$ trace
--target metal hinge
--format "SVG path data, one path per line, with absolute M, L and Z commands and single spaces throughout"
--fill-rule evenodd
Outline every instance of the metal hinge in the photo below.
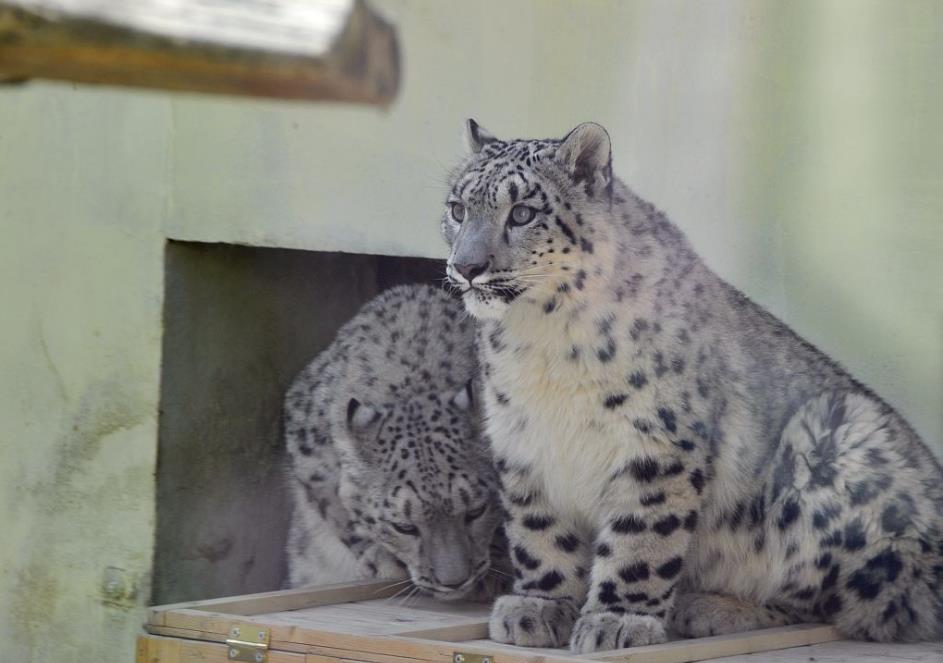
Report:
M 492 656 L 472 653 L 453 652 L 452 661 L 454 663 L 494 663 L 494 659 Z
M 231 626 L 226 644 L 228 648 L 228 659 L 232 661 L 245 661 L 249 663 L 266 663 L 270 636 L 268 628 L 249 623 L 239 623 Z

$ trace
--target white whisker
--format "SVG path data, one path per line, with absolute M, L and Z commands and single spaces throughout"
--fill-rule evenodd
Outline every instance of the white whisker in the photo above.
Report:
M 378 593 L 382 591 L 387 591 L 395 587 L 406 584 L 410 583 L 412 579 L 408 578 L 407 579 L 392 583 L 381 587 L 374 591 L 373 593 Z

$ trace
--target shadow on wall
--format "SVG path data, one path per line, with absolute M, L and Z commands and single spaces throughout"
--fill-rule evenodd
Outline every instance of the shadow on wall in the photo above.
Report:
M 168 242 L 165 258 L 165 297 L 157 483 L 157 526 L 152 603 L 159 604 L 279 589 L 286 569 L 283 553 L 290 513 L 283 469 L 280 417 L 281 397 L 298 371 L 331 342 L 336 332 L 365 302 L 394 284 L 417 282 L 439 283 L 443 270 L 440 260 L 248 247 L 232 245 Z

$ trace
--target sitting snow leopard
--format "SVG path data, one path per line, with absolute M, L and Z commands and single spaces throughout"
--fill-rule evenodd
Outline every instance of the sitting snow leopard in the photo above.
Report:
M 338 333 L 334 342 L 311 362 L 294 381 L 285 398 L 284 422 L 294 506 L 288 544 L 289 587 L 368 578 L 412 578 L 412 583 L 438 598 L 486 597 L 504 585 L 498 570 L 490 573 L 493 561 L 500 566 L 501 510 L 497 497 L 497 480 L 486 443 L 481 440 L 472 383 L 475 372 L 474 325 L 457 301 L 430 286 L 401 286 L 388 290 L 364 306 Z
M 481 320 L 478 335 L 487 431 L 499 473 L 516 578 L 512 595 L 498 599 L 489 624 L 492 639 L 526 646 L 562 646 L 584 652 L 664 642 L 668 624 L 685 636 L 699 637 L 808 621 L 830 621 L 847 637 L 887 641 L 943 637 L 943 471 L 909 425 L 886 403 L 810 344 L 707 268 L 671 221 L 612 176 L 609 135 L 599 124 L 582 124 L 561 140 L 499 140 L 468 121 L 469 154 L 454 172 L 441 230 L 451 249 L 447 270 L 468 311 Z

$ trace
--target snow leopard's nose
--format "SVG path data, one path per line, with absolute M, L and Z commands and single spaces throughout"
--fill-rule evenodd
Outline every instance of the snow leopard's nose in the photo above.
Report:
M 479 263 L 454 263 L 453 266 L 470 284 L 474 278 L 484 273 L 490 265 L 490 260 Z
M 453 557 L 446 562 L 440 561 L 438 565 L 433 572 L 434 577 L 437 583 L 442 587 L 450 589 L 456 589 L 460 587 L 468 580 L 471 570 L 470 565 L 464 555 L 465 551 L 453 551 Z

